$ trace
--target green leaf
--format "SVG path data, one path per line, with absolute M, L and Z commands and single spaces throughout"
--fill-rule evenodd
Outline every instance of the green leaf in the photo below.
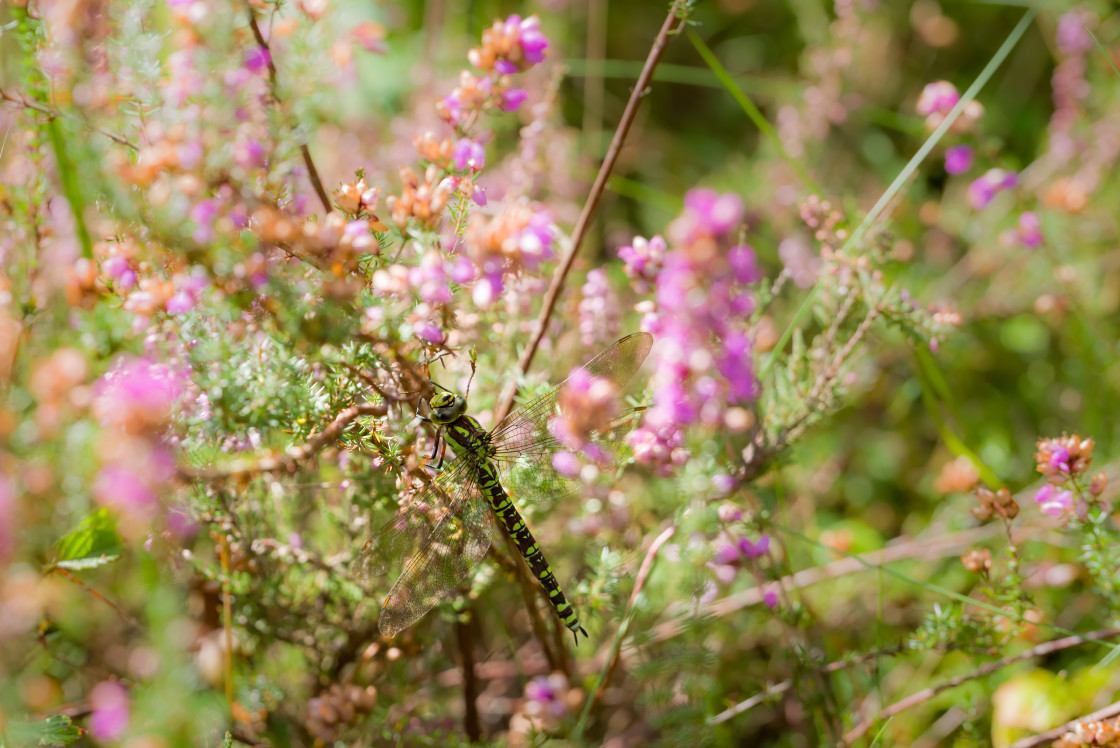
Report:
M 60 715 L 55 715 L 38 722 L 10 724 L 5 737 L 15 746 L 37 745 L 42 746 L 66 746 L 76 741 L 86 733 L 84 729 L 74 725 L 68 716 Z
M 121 550 L 121 541 L 116 529 L 116 523 L 105 508 L 96 511 L 80 523 L 78 527 L 59 541 L 57 551 L 57 566 L 67 569 L 76 570 L 95 568 L 110 562 L 118 558 Z

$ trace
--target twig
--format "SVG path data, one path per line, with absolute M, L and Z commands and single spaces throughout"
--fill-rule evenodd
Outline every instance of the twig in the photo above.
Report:
M 248 11 L 250 28 L 257 43 L 267 54 L 267 62 L 270 86 L 273 101 L 279 109 L 280 101 L 277 92 L 277 72 L 269 42 L 264 37 L 257 22 L 252 6 L 246 3 Z M 301 155 L 308 172 L 308 178 L 326 213 L 332 212 L 332 206 L 329 198 L 324 188 L 306 143 L 300 143 L 300 149 Z
M 219 544 L 220 561 L 223 573 L 222 588 L 222 600 L 223 622 L 225 650 L 223 659 L 224 663 L 225 692 L 228 705 L 232 709 L 234 704 L 232 659 L 233 655 L 232 606 L 230 586 L 230 551 L 228 538 L 225 533 L 215 531 Z
M 237 460 L 218 468 L 206 468 L 200 469 L 181 466 L 177 469 L 180 479 L 188 481 L 202 480 L 209 481 L 241 478 L 260 473 L 290 471 L 298 463 L 317 453 L 336 440 L 352 421 L 361 416 L 384 416 L 388 410 L 384 404 L 363 403 L 342 410 L 324 430 L 310 437 L 305 444 L 289 448 L 282 455 L 272 455 L 242 460 Z
M 71 115 L 60 112 L 19 94 L 9 93 L 0 88 L 0 99 L 14 103 L 18 105 L 44 114 L 52 118 L 63 116 L 75 119 L 81 119 Z M 90 126 L 83 121 L 83 125 L 119 144 L 138 152 L 139 147 L 124 137 L 100 128 Z
M 1090 641 L 1112 638 L 1120 634 L 1120 629 L 1109 628 L 1098 630 L 1081 635 L 1070 636 L 1044 643 L 1020 653 L 988 663 L 971 672 L 953 678 L 941 684 L 921 690 L 881 710 L 875 715 L 860 722 L 844 735 L 844 745 L 851 745 L 876 723 L 894 716 L 908 709 L 931 699 L 941 693 L 967 682 L 993 673 L 1013 663 L 1069 648 Z M 1053 737 L 1057 738 L 1062 734 L 1063 730 Z M 1085 719 L 1094 719 L 1093 714 Z
M 468 606 L 465 620 L 457 620 L 455 624 L 456 637 L 460 654 L 463 677 L 464 721 L 464 729 L 470 743 L 477 743 L 482 735 L 477 703 L 478 693 L 478 681 L 475 673 L 474 650 L 474 634 L 475 618 L 472 610 Z
M 49 566 L 46 572 L 59 574 L 84 589 L 94 597 L 109 605 L 128 624 L 138 629 L 142 629 L 140 622 L 119 605 L 103 595 L 82 580 L 72 574 L 68 570 L 56 565 Z
M 1115 702 L 1110 705 L 1088 715 L 1075 719 L 1049 731 L 1022 739 L 1013 744 L 1008 748 L 1036 748 L 1053 742 L 1069 731 L 1075 729 L 1079 723 L 1101 721 L 1120 716 L 1120 702 Z
M 642 99 L 647 95 L 654 71 L 672 33 L 678 25 L 684 4 L 681 0 L 675 0 L 649 52 L 642 71 L 637 80 L 589 194 L 573 230 L 570 243 L 553 276 L 529 342 L 518 363 L 519 372 L 525 373 L 529 370 L 537 349 L 547 330 L 547 325 L 566 279 L 594 216 L 610 175 L 635 118 Z M 516 396 L 516 376 L 495 411 L 495 422 L 500 422 L 509 412 Z

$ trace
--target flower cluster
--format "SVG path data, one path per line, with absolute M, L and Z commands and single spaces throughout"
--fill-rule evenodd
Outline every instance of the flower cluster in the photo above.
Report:
M 610 460 L 611 454 L 600 444 L 594 441 L 595 435 L 609 430 L 612 420 L 619 413 L 618 389 L 610 380 L 593 376 L 586 368 L 578 367 L 571 374 L 560 390 L 558 397 L 559 414 L 548 422 L 551 433 L 565 449 L 554 453 L 552 461 L 554 468 L 563 475 L 574 477 L 580 473 L 580 456 L 593 462 L 604 463 Z
M 599 267 L 588 271 L 584 284 L 580 290 L 581 298 L 578 309 L 579 315 L 579 327 L 582 345 L 589 348 L 617 337 L 619 330 L 619 310 L 618 299 L 610 285 L 606 272 Z
M 1018 183 L 1018 173 L 997 168 L 993 168 L 972 182 L 968 189 L 968 198 L 973 209 L 980 210 L 987 206 L 998 192 L 1014 188 Z
M 467 229 L 467 255 L 473 263 L 477 279 L 473 289 L 473 300 L 481 308 L 489 307 L 502 293 L 505 285 L 504 278 L 524 271 L 536 272 L 542 263 L 553 257 L 553 225 L 549 214 L 526 203 L 507 204 L 500 213 L 488 219 L 479 215 L 473 215 Z
M 98 444 L 103 464 L 94 482 L 93 492 L 98 501 L 119 511 L 122 531 L 131 536 L 145 533 L 156 513 L 158 496 L 173 474 L 173 458 L 162 437 L 183 395 L 185 382 L 181 375 L 166 365 L 142 359 L 124 361 L 94 385 L 93 412 L 112 436 Z
M 516 14 L 503 21 L 497 21 L 483 33 L 481 46 L 470 50 L 467 57 L 473 66 L 487 73 L 480 77 L 468 71 L 461 71 L 458 86 L 438 103 L 437 110 L 440 117 L 458 130 L 468 131 L 480 113 L 496 108 L 506 111 L 517 111 L 528 96 L 524 90 L 511 87 L 510 75 L 525 70 L 542 61 L 549 42 L 540 30 L 540 19 L 534 15 L 524 20 Z
M 1086 475 L 1091 463 L 1094 442 L 1091 438 L 1082 440 L 1077 434 L 1038 440 L 1035 458 L 1036 470 L 1047 478 L 1047 482 L 1034 495 L 1042 513 L 1057 518 L 1069 519 L 1075 515 L 1082 515 L 1086 507 L 1085 492 L 1095 498 L 1103 492 L 1107 485 L 1107 476 L 1102 472 L 1089 479 L 1086 486 Z
M 1018 516 L 1019 506 L 1014 500 L 1009 490 L 1002 486 L 996 493 L 985 487 L 981 486 L 976 489 L 975 493 L 979 505 L 971 510 L 972 514 L 981 522 L 985 522 L 998 515 L 1006 522 Z
M 926 128 L 931 132 L 937 129 L 960 100 L 960 94 L 952 83 L 943 80 L 927 84 L 922 91 L 916 105 L 917 112 L 925 118 Z M 966 104 L 960 115 L 950 128 L 950 132 L 963 133 L 971 131 L 982 116 L 984 111 L 983 106 L 975 99 Z
M 655 400 L 642 425 L 629 436 L 637 460 L 667 469 L 684 459 L 681 429 L 696 422 L 712 428 L 722 423 L 731 405 L 747 404 L 758 397 L 747 318 L 755 307 L 750 285 L 761 279 L 751 247 L 732 243 L 743 218 L 743 204 L 738 196 L 697 188 L 686 195 L 684 211 L 667 227 L 668 248 L 652 281 L 656 299 L 640 303 L 638 309 L 644 313 L 642 328 L 658 337 L 660 344 L 653 357 L 656 367 L 652 379 Z M 638 242 L 620 252 L 637 287 L 644 287 L 651 272 L 650 254 L 636 251 Z M 646 246 L 656 246 L 653 239 Z

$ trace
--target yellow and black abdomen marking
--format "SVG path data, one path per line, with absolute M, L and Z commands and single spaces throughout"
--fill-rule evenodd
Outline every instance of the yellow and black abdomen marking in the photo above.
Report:
M 548 594 L 550 601 L 562 623 L 573 632 L 577 642 L 579 633 L 588 636 L 580 624 L 574 607 L 568 603 L 550 566 L 531 532 L 501 485 L 498 474 L 489 459 L 489 435 L 472 417 L 464 416 L 447 427 L 446 436 L 459 454 L 475 454 L 478 459 L 476 481 L 506 532 L 514 541 L 534 576 Z

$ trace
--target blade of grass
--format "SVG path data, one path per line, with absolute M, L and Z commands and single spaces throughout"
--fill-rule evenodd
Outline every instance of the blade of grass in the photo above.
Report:
M 748 117 L 775 149 L 783 161 L 787 164 L 802 183 L 806 190 L 820 194 L 821 190 L 801 163 L 786 152 L 776 132 L 760 111 L 710 49 L 693 29 L 688 29 L 688 36 L 693 45 L 725 89 L 740 106 Z

